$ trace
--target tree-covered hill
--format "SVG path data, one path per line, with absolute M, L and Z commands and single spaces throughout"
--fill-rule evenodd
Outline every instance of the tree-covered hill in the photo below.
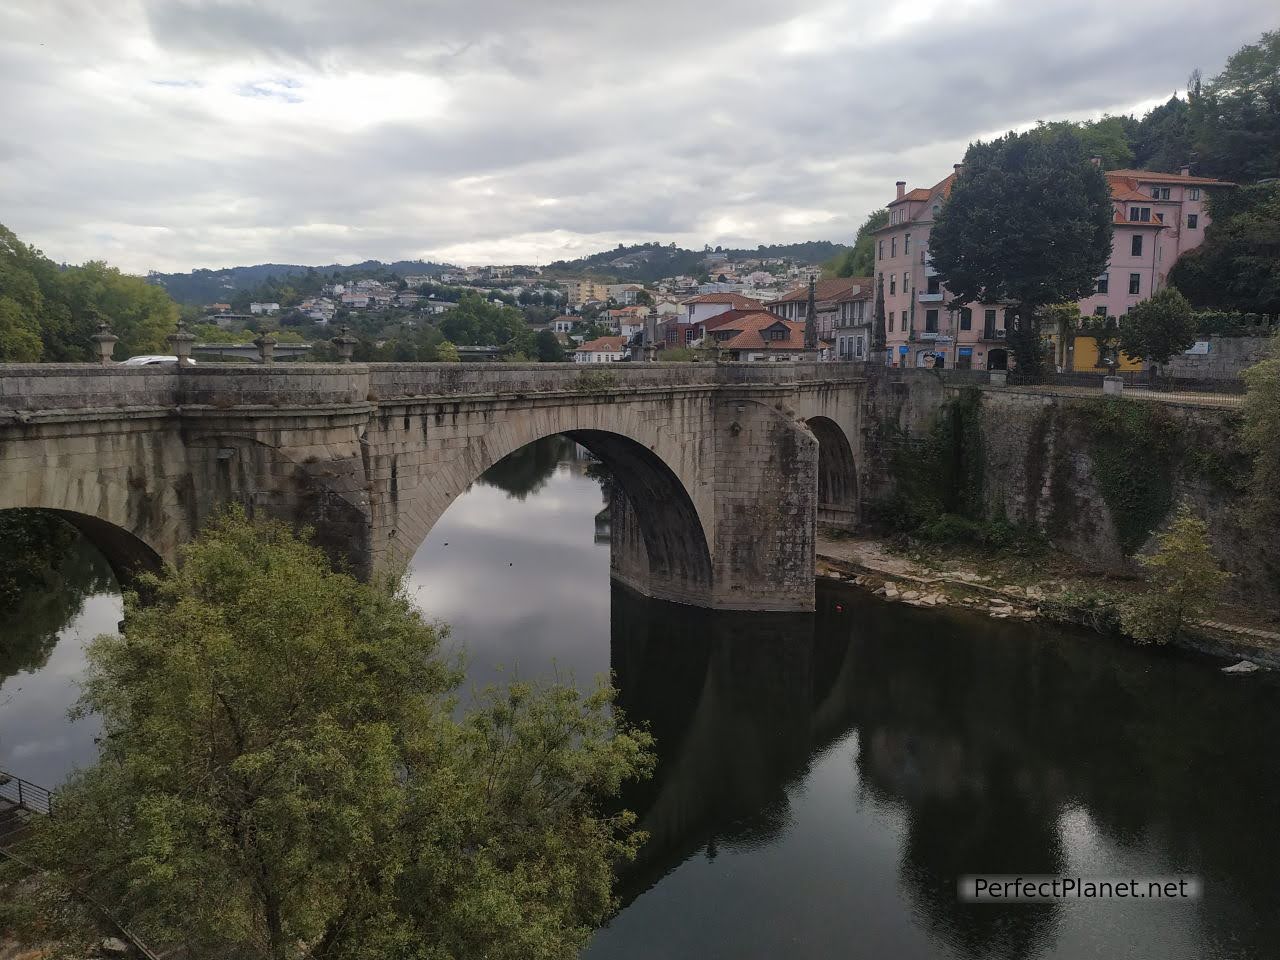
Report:
M 418 260 L 405 260 L 388 263 L 369 259 L 359 264 L 314 266 L 290 264 L 263 264 L 215 269 L 198 269 L 185 273 L 151 273 L 148 277 L 149 282 L 162 286 L 180 303 L 197 305 L 232 300 L 237 293 L 258 288 L 269 280 L 282 282 L 291 277 L 310 276 L 321 278 L 326 282 L 347 277 L 359 278 L 375 275 L 438 275 L 448 269 L 450 265 Z
M 810 241 L 792 244 L 759 245 L 756 249 L 711 247 L 698 251 L 656 242 L 618 246 L 614 249 L 575 259 L 551 262 L 545 269 L 546 274 L 559 278 L 592 277 L 646 283 L 664 277 L 681 275 L 696 276 L 707 272 L 709 262 L 727 259 L 731 263 L 752 259 L 781 258 L 806 263 L 819 263 L 831 259 L 847 249 L 845 245 L 828 241 Z

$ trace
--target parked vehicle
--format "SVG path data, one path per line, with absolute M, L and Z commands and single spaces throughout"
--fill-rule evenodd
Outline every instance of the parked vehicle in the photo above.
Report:
M 134 366 L 140 366 L 155 365 L 167 363 L 172 363 L 176 364 L 178 360 L 177 356 L 167 355 L 139 355 L 122 361 L 121 365 Z M 189 364 L 195 364 L 196 360 L 189 360 Z

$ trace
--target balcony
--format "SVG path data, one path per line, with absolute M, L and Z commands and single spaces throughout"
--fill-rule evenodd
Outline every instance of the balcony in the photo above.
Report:
M 932 293 L 925 291 L 918 291 L 918 302 L 923 303 L 941 303 L 944 299 L 944 294 L 940 292 Z
M 985 327 L 982 334 L 982 340 L 987 341 L 1002 341 L 1006 339 L 1006 329 L 997 329 L 993 327 Z

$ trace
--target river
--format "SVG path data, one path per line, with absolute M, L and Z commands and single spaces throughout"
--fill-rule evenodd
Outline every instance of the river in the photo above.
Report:
M 885 604 L 842 585 L 820 582 L 817 615 L 718 614 L 644 600 L 609 584 L 607 534 L 595 521 L 603 506 L 597 467 L 569 442 L 554 438 L 526 448 L 494 470 L 452 506 L 415 556 L 408 583 L 423 610 L 451 624 L 450 645 L 466 656 L 471 684 L 556 674 L 583 682 L 613 670 L 622 708 L 657 737 L 660 761 L 656 777 L 625 795 L 651 839 L 620 879 L 621 909 L 584 951 L 589 960 L 636 958 L 1147 958 L 1203 960 L 1280 957 L 1280 684 L 1274 676 L 1228 677 L 1206 660 L 1027 624 Z M 71 540 L 59 569 L 6 627 L 0 654 L 0 767 L 50 785 L 93 757 L 94 718 L 66 721 L 87 638 L 116 626 L 120 598 L 103 563 L 83 541 Z M 1197 902 L 1079 901 L 1049 905 L 969 905 L 956 899 L 958 875 L 1199 876 L 1205 892 Z

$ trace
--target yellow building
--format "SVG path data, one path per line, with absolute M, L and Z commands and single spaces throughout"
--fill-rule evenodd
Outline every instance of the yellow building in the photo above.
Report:
M 608 285 L 592 280 L 569 280 L 564 282 L 569 303 L 575 306 L 594 300 L 603 302 L 608 300 Z
M 1056 335 L 1052 335 L 1048 338 L 1054 343 L 1054 355 L 1058 360 L 1058 364 L 1064 368 L 1081 373 L 1103 372 L 1105 368 L 1099 364 L 1099 346 L 1096 338 L 1088 335 L 1076 335 L 1073 341 L 1073 353 L 1072 362 L 1065 363 L 1060 351 Z M 1142 361 L 1134 359 L 1123 353 L 1119 353 L 1116 370 L 1120 372 L 1136 372 L 1142 370 Z

